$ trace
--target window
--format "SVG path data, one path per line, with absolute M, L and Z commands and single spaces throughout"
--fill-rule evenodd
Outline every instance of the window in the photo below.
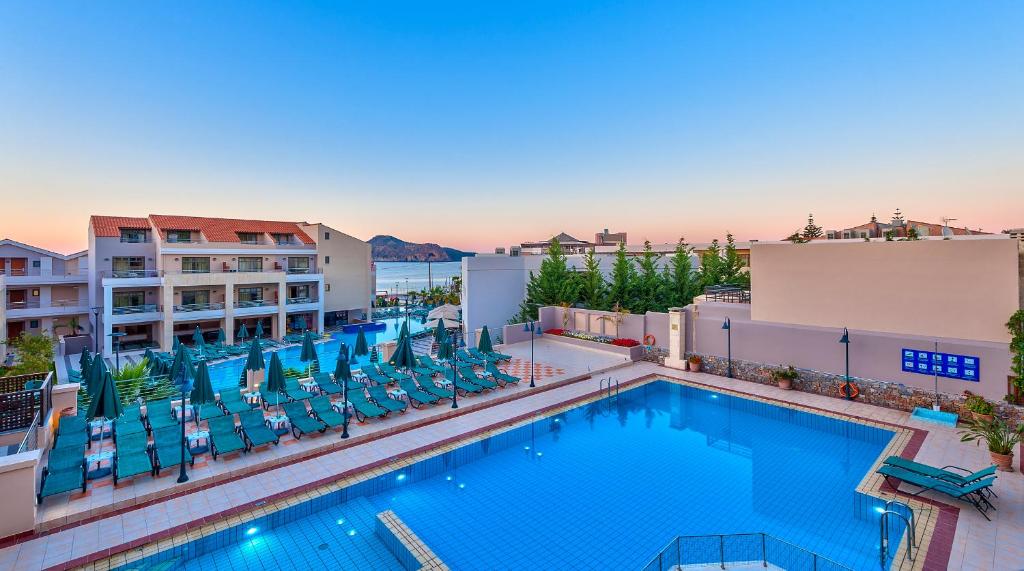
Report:
M 38 329 L 39 327 L 39 320 L 30 320 L 29 323 L 29 328 L 32 329 Z
M 181 257 L 182 271 L 184 273 L 210 273 L 210 257 Z
M 325 236 L 324 239 L 326 240 L 330 240 L 330 232 L 325 232 Z
M 263 287 L 244 287 L 237 290 L 237 297 L 239 302 L 254 304 L 262 303 L 263 299 Z
M 132 256 L 116 257 L 112 257 L 112 265 L 113 277 L 137 277 L 142 275 L 145 269 L 145 258 L 140 256 Z
M 288 273 L 309 273 L 310 269 L 310 259 L 307 257 L 288 257 Z
M 324 264 L 329 264 L 330 262 L 330 256 L 325 256 L 324 260 L 325 260 Z
M 263 268 L 263 257 L 238 257 L 238 272 L 261 272 Z
M 284 233 L 275 233 L 271 235 L 276 245 L 287 245 L 292 243 L 293 235 Z
M 32 267 L 35 268 L 40 268 L 41 266 L 41 261 L 39 260 L 33 260 L 32 263 Z
M 239 232 L 237 234 L 241 243 L 244 244 L 254 245 L 259 244 L 259 240 L 260 236 L 259 233 Z
M 192 242 L 192 232 L 187 230 L 168 230 L 166 233 L 168 243 L 187 243 Z
M 120 231 L 120 242 L 125 243 L 142 243 L 146 242 L 146 231 L 143 229 L 136 229 L 122 228 Z
M 182 305 L 208 305 L 210 301 L 210 290 L 187 290 L 181 292 Z
M 325 292 L 329 292 L 330 290 L 330 284 L 324 284 Z
M 31 294 L 32 297 L 39 297 L 40 295 L 40 291 L 37 287 L 36 289 L 32 289 Z
M 145 301 L 145 295 L 143 291 L 114 291 L 112 300 L 114 308 L 118 308 L 135 307 L 144 305 Z
M 296 303 L 303 303 L 312 301 L 311 295 L 311 289 L 309 285 L 297 285 L 295 286 L 289 286 L 288 291 L 288 295 L 289 299 Z

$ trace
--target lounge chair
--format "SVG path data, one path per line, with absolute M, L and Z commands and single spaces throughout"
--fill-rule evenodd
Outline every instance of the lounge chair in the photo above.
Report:
M 116 444 L 123 436 L 130 436 L 136 434 L 147 434 L 147 430 L 145 424 L 137 418 L 129 418 L 122 416 L 114 421 L 114 439 Z
M 179 465 L 182 460 L 182 438 L 181 429 L 177 426 L 167 426 L 153 431 L 154 472 L 158 475 L 162 468 Z M 184 449 L 184 461 L 194 465 L 194 458 L 186 445 Z
M 213 418 L 208 421 L 211 454 L 216 461 L 218 455 L 241 451 L 246 452 L 250 449 L 239 435 L 233 416 L 228 415 L 216 418 Z
M 153 401 L 147 401 L 146 406 L 146 423 L 151 433 L 164 428 L 177 426 L 179 423 L 172 411 L 170 398 Z
M 147 473 L 153 475 L 154 469 L 147 436 L 144 430 L 140 432 L 124 433 L 118 433 L 113 464 L 113 481 L 116 485 L 119 480 Z M 132 422 L 140 424 L 137 420 Z
M 457 391 L 461 391 L 462 396 L 468 393 L 479 393 L 483 391 L 484 387 L 469 381 L 461 374 L 455 376 L 451 370 L 445 371 L 445 377 L 449 382 L 453 382 L 454 386 Z
M 893 478 L 921 488 L 920 490 L 911 495 L 917 495 L 929 491 L 935 491 L 972 504 L 986 519 L 990 520 L 987 514 L 987 510 L 995 508 L 986 497 L 984 490 L 991 487 L 995 480 L 994 477 L 978 480 L 964 486 L 958 486 L 945 480 L 937 479 L 891 465 L 883 465 L 876 471 L 888 479 Z
M 964 486 L 987 477 L 994 477 L 996 473 L 996 466 L 991 465 L 981 470 L 973 472 L 965 468 L 949 465 L 939 468 L 913 461 L 897 456 L 890 456 L 883 461 L 884 464 L 913 472 L 936 479 L 945 481 L 958 486 Z M 955 468 L 963 473 L 957 473 L 949 470 Z M 991 488 L 986 491 L 991 492 Z
M 267 410 L 281 403 L 289 402 L 289 399 L 287 395 L 283 393 L 276 393 L 272 392 L 267 389 L 267 384 L 263 383 L 259 389 L 263 409 Z
M 243 399 L 239 391 L 234 389 L 228 389 L 219 393 L 220 397 L 218 403 L 223 410 L 229 415 L 238 414 L 247 411 L 252 410 L 256 405 L 248 402 Z
M 279 437 L 274 431 L 270 429 L 262 412 L 258 410 L 252 410 L 239 414 L 241 425 L 240 429 L 244 438 L 247 443 L 250 450 L 254 447 L 270 443 L 279 444 Z
M 331 428 L 335 428 L 344 424 L 344 418 L 342 413 L 337 410 L 328 397 L 324 396 L 320 396 L 310 400 L 311 412 L 313 416 Z
M 42 498 L 79 489 L 84 493 L 86 489 L 85 442 L 77 445 L 69 445 L 49 451 L 47 465 L 42 472 L 42 480 L 39 493 L 37 495 L 37 502 L 42 503 Z
M 480 386 L 485 389 L 492 390 L 499 387 L 498 383 L 489 379 L 484 376 L 477 373 L 469 366 L 459 366 L 459 374 L 464 377 L 467 381 Z
M 497 351 L 493 351 L 487 354 L 491 356 L 491 357 L 498 361 L 511 361 L 512 357 L 513 356 L 505 354 Z
M 497 368 L 495 364 L 491 363 L 486 366 L 486 371 L 495 379 L 503 385 L 510 383 L 517 384 L 520 382 L 520 378 L 506 373 Z
M 424 404 L 436 404 L 440 399 L 440 397 L 424 391 L 420 389 L 418 385 L 411 379 L 407 380 L 398 381 L 399 387 L 406 392 L 409 402 L 415 409 Z
M 486 354 L 482 352 L 475 348 L 470 348 L 466 350 L 470 355 L 476 358 L 484 361 L 488 364 L 496 362 L 499 360 L 497 357 L 490 354 Z
M 454 396 L 454 392 L 450 390 L 440 387 L 435 384 L 430 376 L 426 375 L 417 375 L 415 380 L 423 391 L 438 397 L 438 399 L 452 399 Z
M 392 365 L 385 363 L 381 363 L 377 365 L 381 373 L 394 381 L 408 380 L 412 380 L 412 377 L 407 374 L 397 370 Z
M 391 378 L 381 374 L 373 369 L 371 364 L 363 367 L 362 371 L 373 384 L 380 385 L 386 385 L 395 382 Z
M 312 417 L 303 402 L 292 402 L 284 405 L 283 408 L 285 413 L 288 417 L 293 436 L 298 440 L 303 435 L 315 432 L 323 433 L 327 430 L 327 425 L 319 420 Z
M 291 401 L 306 401 L 317 396 L 301 388 L 296 378 L 285 378 L 285 393 Z
M 392 398 L 388 394 L 387 389 L 382 386 L 373 386 L 367 388 L 370 398 L 381 407 L 393 412 L 404 412 L 407 408 L 409 404 L 404 401 Z
M 477 366 L 483 366 L 486 364 L 486 360 L 477 358 L 471 355 L 464 349 L 457 352 L 457 360 L 462 362 L 471 364 Z
M 88 422 L 83 414 L 76 416 L 68 416 L 60 418 L 54 444 L 54 448 L 59 448 L 90 444 L 90 436 L 88 426 Z
M 206 404 L 201 406 L 197 405 L 196 410 L 197 418 L 201 421 L 211 420 L 212 419 L 221 417 L 230 414 L 215 404 Z
M 418 357 L 419 362 L 422 368 L 431 370 L 435 373 L 439 373 L 443 374 L 447 368 L 437 363 L 428 355 L 423 355 Z
M 315 374 L 313 377 L 321 394 L 330 396 L 342 394 L 343 390 L 342 386 L 335 382 L 330 373 L 321 372 Z
M 387 416 L 390 411 L 379 406 L 369 401 L 363 391 L 354 391 L 349 393 L 349 401 L 352 404 L 357 422 L 363 422 L 369 418 L 379 418 Z

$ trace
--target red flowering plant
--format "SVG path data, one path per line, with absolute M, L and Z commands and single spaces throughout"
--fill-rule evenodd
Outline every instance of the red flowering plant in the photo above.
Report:
M 617 338 L 611 341 L 611 345 L 622 347 L 634 347 L 640 345 L 640 342 L 634 339 L 626 338 Z
M 561 336 L 564 332 L 564 330 L 560 328 L 554 328 L 543 331 L 545 334 Z

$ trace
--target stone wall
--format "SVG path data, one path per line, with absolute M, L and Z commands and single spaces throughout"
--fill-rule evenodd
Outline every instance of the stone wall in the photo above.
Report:
M 860 393 L 856 400 L 870 404 L 910 412 L 916 407 L 930 408 L 934 404 L 935 392 L 886 381 L 851 377 Z M 845 376 L 806 369 L 797 368 L 800 376 L 793 383 L 793 389 L 842 399 L 840 388 Z M 757 383 L 775 385 L 769 374 L 780 367 L 732 359 L 733 378 Z M 1024 424 L 1024 408 L 1001 401 L 993 403 L 996 415 L 1006 420 Z M 962 410 L 966 396 L 939 392 L 939 403 L 942 410 L 962 414 L 965 420 L 969 414 Z M 728 359 L 713 355 L 700 355 L 702 359 L 702 372 L 723 376 L 727 375 Z

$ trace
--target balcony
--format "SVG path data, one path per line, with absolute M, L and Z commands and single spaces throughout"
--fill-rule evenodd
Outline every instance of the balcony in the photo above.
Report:
M 41 304 L 39 300 L 16 301 L 7 301 L 6 306 L 8 318 L 27 318 L 86 314 L 89 310 L 87 300 L 54 300 L 47 304 Z
M 109 270 L 102 272 L 101 276 L 105 278 L 124 279 L 129 279 L 153 277 L 159 277 L 163 274 L 160 270 L 152 269 L 124 269 L 120 270 Z
M 173 306 L 173 319 L 176 321 L 194 321 L 220 319 L 225 317 L 225 303 L 196 303 L 194 304 L 177 304 Z
M 111 321 L 114 324 L 125 324 L 149 322 L 162 320 L 163 315 L 161 306 L 154 304 L 143 304 L 139 305 L 115 307 L 111 309 L 112 314 Z
M 233 304 L 235 309 L 234 314 L 237 317 L 243 317 L 257 315 L 265 315 L 278 313 L 278 305 L 276 301 L 272 300 L 264 300 L 247 300 L 237 301 Z
M 126 315 L 142 313 L 147 313 L 160 312 L 161 310 L 160 306 L 153 304 L 142 304 L 140 305 L 116 307 L 112 308 L 112 315 Z
M 0 268 L 0 276 L 6 277 L 6 283 L 10 285 L 41 285 L 67 283 L 84 283 L 88 281 L 88 270 L 81 270 L 58 272 L 42 271 L 41 268 Z
M 175 313 L 212 311 L 223 310 L 226 304 L 222 303 L 199 303 L 197 304 L 178 304 L 174 305 L 173 309 Z
M 319 302 L 315 297 L 303 296 L 305 297 L 295 297 L 286 299 L 286 304 L 290 305 L 299 304 L 315 304 Z

